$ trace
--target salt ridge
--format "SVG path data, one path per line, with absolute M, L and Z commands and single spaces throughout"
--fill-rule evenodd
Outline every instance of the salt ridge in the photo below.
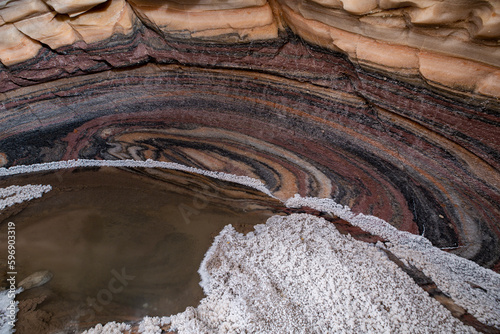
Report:
M 140 332 L 138 333 L 151 334 L 162 334 L 162 331 L 161 326 L 167 325 L 171 323 L 171 321 L 170 317 L 144 317 L 142 321 L 140 322 L 138 331 Z
M 105 325 L 99 324 L 92 328 L 83 332 L 82 334 L 120 334 L 124 332 L 125 331 L 130 331 L 131 327 L 129 324 L 122 323 L 118 323 L 113 321 L 106 324 Z
M 85 167 L 132 167 L 155 168 L 161 168 L 184 171 L 203 175 L 223 180 L 240 184 L 254 188 L 274 198 L 272 194 L 261 181 L 247 176 L 239 176 L 222 172 L 208 171 L 183 165 L 177 163 L 156 161 L 149 159 L 145 161 L 133 160 L 129 159 L 125 160 L 104 160 L 82 159 L 60 161 L 28 165 L 13 166 L 8 168 L 0 168 L 0 177 L 5 176 L 29 173 L 52 170 Z

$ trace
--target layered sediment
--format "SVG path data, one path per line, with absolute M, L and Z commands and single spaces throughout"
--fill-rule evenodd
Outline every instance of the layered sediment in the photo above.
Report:
M 122 1 L 70 1 L 12 1 L 0 9 L 0 151 L 2 167 L 79 158 L 155 160 L 177 162 L 192 167 L 260 178 L 277 198 L 286 199 L 295 194 L 332 198 L 361 212 L 381 217 L 401 229 L 424 235 L 436 245 L 499 271 L 500 256 L 500 157 L 499 102 L 500 92 L 498 4 L 486 1 L 469 3 L 393 1 L 281 1 L 191 2 Z
M 113 71 L 61 80 L 17 90 L 3 101 L 6 109 L 2 114 L 2 153 L 6 155 L 7 166 L 78 158 L 155 160 L 175 162 L 198 168 L 254 177 L 263 181 L 277 197 L 285 199 L 296 193 L 306 196 L 331 197 L 357 211 L 376 215 L 405 230 L 423 234 L 440 247 L 452 247 L 458 253 L 489 266 L 498 261 L 498 192 L 494 182 L 497 177 L 496 161 L 487 151 L 494 152 L 495 127 L 465 108 L 461 116 L 448 101 L 434 98 L 435 106 L 428 109 L 429 117 L 426 124 L 424 104 L 415 98 L 415 91 L 408 89 L 406 98 L 401 100 L 404 90 L 381 79 L 385 87 L 372 87 L 387 94 L 392 90 L 401 101 L 387 109 L 361 96 L 355 86 L 367 87 L 361 80 L 334 80 L 336 84 L 352 88 L 343 90 L 322 87 L 273 75 L 244 71 L 189 68 L 172 65 L 149 65 L 126 71 Z M 463 116 L 453 133 L 464 132 L 463 144 L 459 145 L 435 116 L 439 111 L 443 119 Z M 355 74 L 345 59 L 336 70 L 344 69 L 345 77 Z M 469 131 L 475 123 L 478 129 L 490 128 L 490 141 L 481 133 Z M 421 114 L 411 120 L 413 109 L 401 109 L 405 105 L 420 107 Z M 366 83 L 378 82 L 366 74 Z

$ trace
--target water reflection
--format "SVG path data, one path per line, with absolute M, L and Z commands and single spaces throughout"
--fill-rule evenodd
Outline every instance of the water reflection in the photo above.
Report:
M 198 267 L 214 236 L 227 224 L 249 230 L 253 224 L 264 223 L 268 217 L 278 212 L 281 203 L 250 188 L 185 172 L 151 169 L 120 169 L 107 167 L 98 169 L 79 169 L 10 177 L 0 181 L 0 187 L 16 184 L 51 184 L 54 189 L 40 199 L 14 206 L 3 211 L 0 216 L 1 243 L 6 245 L 6 222 L 12 221 L 16 223 L 18 281 L 38 271 L 48 270 L 54 275 L 48 283 L 19 294 L 20 310 L 16 327 L 19 333 L 53 333 L 63 329 L 67 332 L 77 331 L 95 324 L 113 320 L 134 321 L 146 315 L 165 315 L 178 313 L 188 306 L 196 306 L 203 295 L 199 284 Z M 0 260 L 4 262 L 6 254 L 0 254 Z

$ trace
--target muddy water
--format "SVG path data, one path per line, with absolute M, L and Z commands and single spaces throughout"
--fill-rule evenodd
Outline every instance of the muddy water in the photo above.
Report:
M 6 209 L 0 213 L 0 249 L 6 250 L 6 225 L 10 220 L 16 224 L 17 282 L 40 270 L 49 270 L 54 276 L 48 283 L 21 293 L 18 297 L 21 311 L 18 316 L 18 332 L 35 333 L 77 332 L 92 325 L 113 320 L 134 321 L 146 315 L 168 315 L 182 311 L 188 306 L 196 306 L 203 295 L 199 282 L 198 268 L 215 235 L 227 224 L 232 224 L 243 231 L 252 229 L 253 224 L 264 223 L 268 217 L 278 212 L 280 203 L 250 188 L 189 173 L 156 169 L 131 169 L 102 168 L 67 170 L 5 178 L 0 180 L 0 187 L 16 184 L 51 184 L 54 189 L 41 198 Z M 5 263 L 7 252 L 1 252 L 0 261 Z

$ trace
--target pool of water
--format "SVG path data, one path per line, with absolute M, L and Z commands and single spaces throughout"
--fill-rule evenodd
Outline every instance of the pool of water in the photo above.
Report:
M 215 235 L 227 224 L 232 224 L 243 232 L 253 229 L 253 225 L 266 222 L 267 217 L 280 212 L 280 202 L 248 187 L 185 172 L 146 168 L 124 169 L 103 167 L 99 168 L 64 170 L 11 177 L 0 179 L 0 187 L 29 184 L 50 184 L 54 188 L 41 198 L 13 206 L 0 212 L 0 249 L 6 249 L 7 222 L 14 222 L 16 226 L 16 256 L 17 282 L 37 272 L 48 270 L 53 276 L 49 282 L 21 293 L 17 298 L 20 302 L 17 328 L 18 332 L 37 333 L 77 332 L 92 325 L 113 320 L 132 321 L 147 316 L 175 314 L 182 311 L 188 306 L 196 306 L 203 295 L 199 282 L 198 268 Z M 5 263 L 7 253 L 1 252 L 0 261 Z

